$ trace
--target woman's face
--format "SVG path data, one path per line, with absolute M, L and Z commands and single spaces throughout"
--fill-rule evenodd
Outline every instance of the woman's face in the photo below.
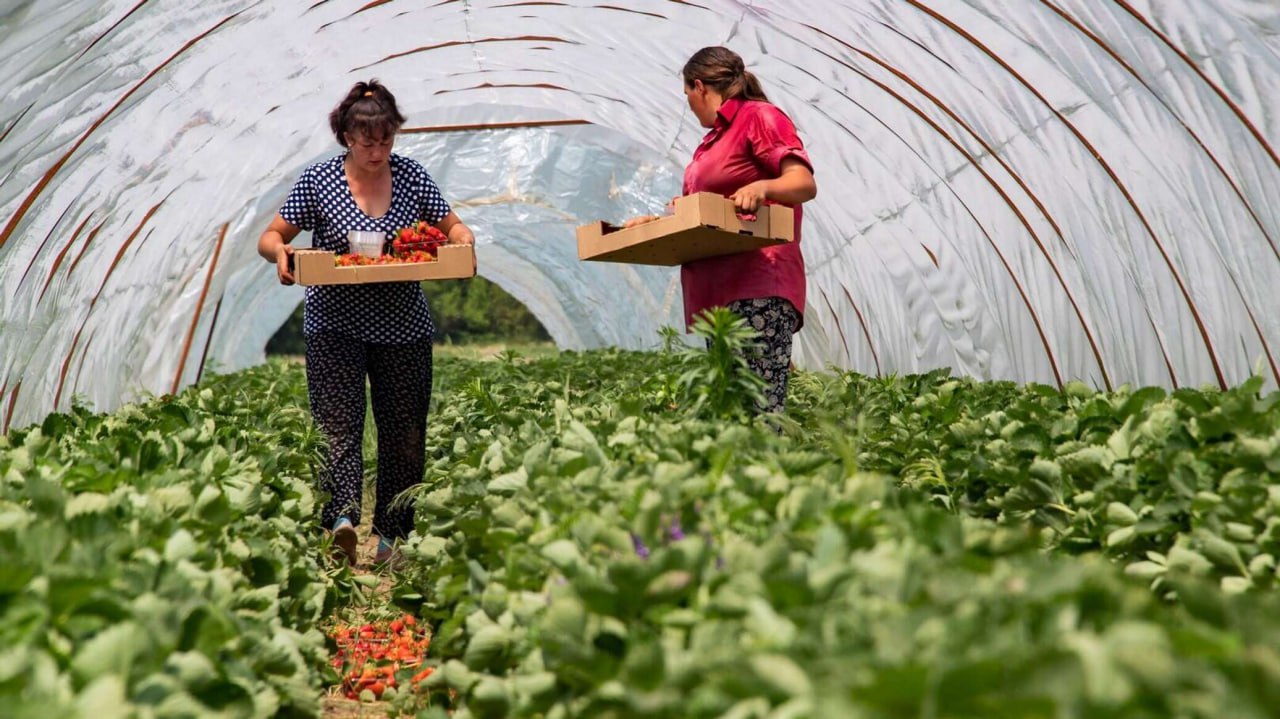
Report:
M 703 128 L 713 128 L 718 104 L 714 102 L 709 89 L 699 80 L 694 80 L 693 85 L 683 87 L 689 107 Z
M 373 138 L 361 133 L 346 135 L 352 165 L 362 170 L 375 170 L 379 169 L 388 162 L 394 140 L 394 132 L 383 138 Z

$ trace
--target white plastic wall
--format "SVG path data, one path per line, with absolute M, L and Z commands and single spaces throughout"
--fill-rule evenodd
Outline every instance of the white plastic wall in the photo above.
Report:
M 527 128 L 404 133 L 396 150 L 423 161 L 478 236 L 480 271 L 527 303 L 562 347 L 653 347 L 660 327 L 680 322 L 680 293 L 673 270 L 577 262 L 572 229 L 578 224 L 656 210 L 679 190 L 681 171 L 702 134 L 680 93 L 679 67 L 700 46 L 723 43 L 741 53 L 775 102 L 794 118 L 816 163 L 819 197 L 805 209 L 810 299 L 795 358 L 804 367 L 834 365 L 882 375 L 945 367 L 977 377 L 1096 385 L 1231 385 L 1259 372 L 1276 386 L 1280 295 L 1280 7 L 1271 0 L 949 0 L 544 2 L 149 0 L 0 1 L 0 429 L 31 422 L 79 397 L 102 410 L 145 392 L 166 392 L 194 381 L 202 369 L 232 370 L 262 361 L 264 344 L 301 298 L 301 289 L 280 287 L 254 250 L 256 239 L 303 166 L 337 151 L 325 115 L 354 81 L 377 76 L 396 93 L 412 129 L 530 122 Z

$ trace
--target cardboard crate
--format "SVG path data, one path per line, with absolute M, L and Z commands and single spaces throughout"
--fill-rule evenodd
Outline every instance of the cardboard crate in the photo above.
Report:
M 754 220 L 737 216 L 733 202 L 715 193 L 696 193 L 675 199 L 674 214 L 627 229 L 601 222 L 577 227 L 577 237 L 580 260 L 672 266 L 706 258 L 748 251 L 794 241 L 794 214 L 792 208 L 780 205 L 760 206 Z
M 299 285 L 353 284 L 471 278 L 477 274 L 474 247 L 466 245 L 444 245 L 438 249 L 436 261 L 429 262 L 343 267 L 335 266 L 335 252 L 317 249 L 298 249 L 292 254 L 294 278 Z

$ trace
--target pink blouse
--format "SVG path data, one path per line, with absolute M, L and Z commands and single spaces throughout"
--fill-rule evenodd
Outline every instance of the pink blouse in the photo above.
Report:
M 779 177 L 782 160 L 794 156 L 812 169 L 812 164 L 790 119 L 778 108 L 770 103 L 733 98 L 724 102 L 718 112 L 714 127 L 706 134 L 685 171 L 682 195 L 703 191 L 728 196 L 751 182 Z M 794 241 L 753 251 L 699 260 L 682 265 L 681 273 L 686 326 L 691 325 L 693 316 L 705 309 L 739 300 L 778 297 L 788 300 L 799 313 L 802 327 L 806 293 L 805 268 L 800 246 L 803 208 L 795 206 Z

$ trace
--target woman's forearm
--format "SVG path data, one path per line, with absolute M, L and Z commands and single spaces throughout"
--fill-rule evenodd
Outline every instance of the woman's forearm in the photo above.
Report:
M 434 226 L 445 234 L 450 244 L 474 244 L 474 236 L 469 227 L 466 226 L 454 212 L 450 212 Z
M 267 229 L 260 237 L 258 244 L 258 252 L 264 259 L 271 262 L 275 262 L 278 257 L 280 248 L 285 244 L 283 236 L 277 231 L 273 229 Z
M 771 201 L 793 206 L 808 202 L 816 197 L 817 191 L 816 183 L 810 171 L 802 165 L 786 166 L 778 178 L 766 181 L 766 197 Z
M 277 215 L 262 234 L 258 242 L 258 253 L 267 261 L 274 262 L 278 260 L 281 247 L 288 244 L 300 233 L 300 229 L 292 225 Z

